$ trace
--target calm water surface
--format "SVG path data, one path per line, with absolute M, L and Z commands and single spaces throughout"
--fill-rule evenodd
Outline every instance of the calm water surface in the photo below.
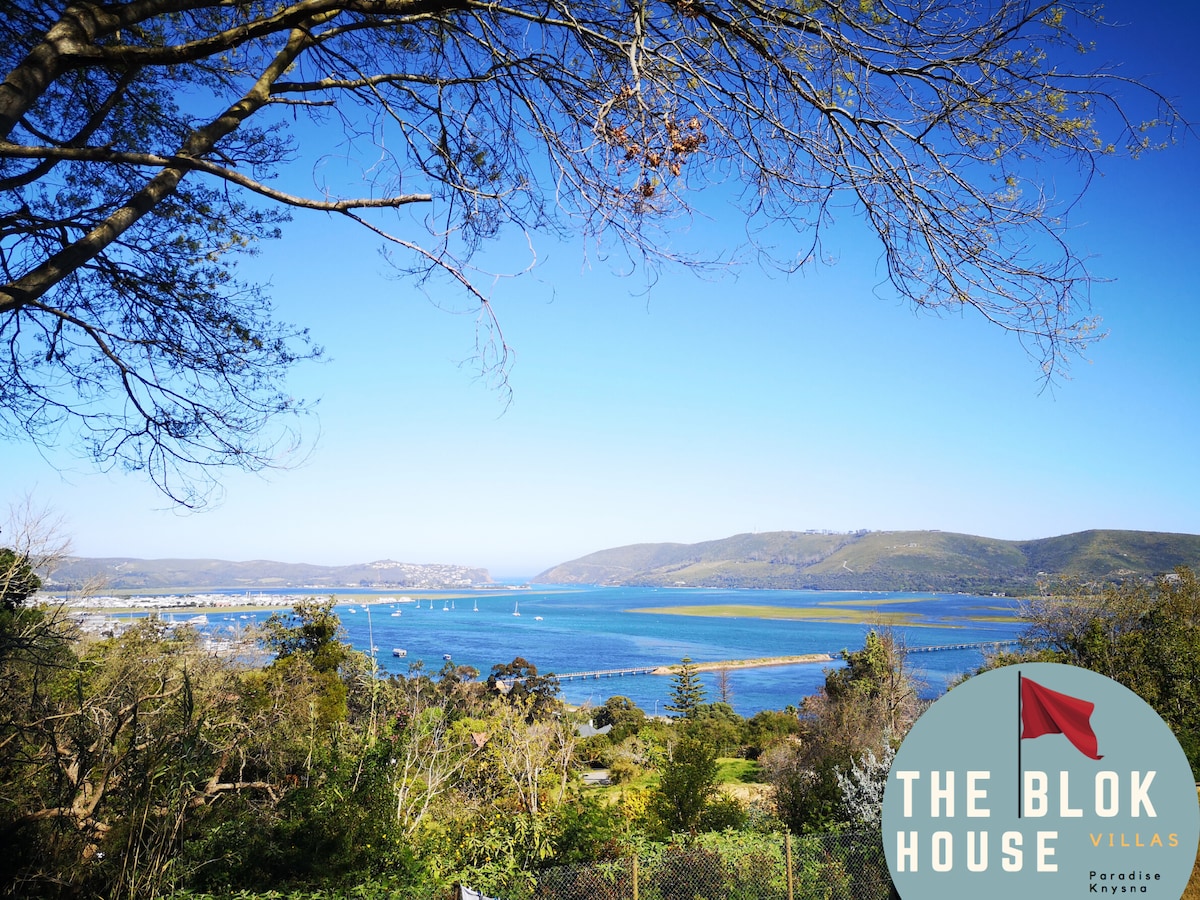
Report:
M 362 590 L 363 600 L 387 600 L 366 606 L 340 591 L 338 610 L 351 643 L 365 652 L 374 643 L 383 670 L 402 674 L 419 659 L 429 671 L 439 669 L 448 653 L 456 664 L 473 666 L 486 677 L 492 666 L 522 656 L 543 672 L 562 673 L 676 663 L 685 656 L 697 662 L 812 653 L 836 653 L 861 647 L 868 625 L 748 618 L 726 618 L 630 612 L 635 608 L 714 605 L 811 607 L 830 602 L 861 601 L 860 609 L 921 614 L 924 626 L 894 628 L 908 647 L 916 647 L 1011 639 L 1022 631 L 1012 600 L 964 595 L 689 589 L 544 587 L 531 590 L 472 592 L 453 601 L 435 600 L 416 591 L 404 594 L 417 602 L 398 602 L 399 595 Z M 729 671 L 733 707 L 745 717 L 764 709 L 781 709 L 814 692 L 823 681 L 829 662 Z M 643 675 L 566 681 L 561 690 L 567 702 L 601 704 L 612 695 L 628 696 L 649 713 L 662 712 L 672 690 L 670 677 Z M 924 681 L 924 694 L 937 695 L 955 677 L 982 662 L 982 652 L 974 650 L 911 654 L 910 662 Z M 702 674 L 710 702 L 717 699 L 716 673 Z M 971 616 L 1003 617 L 998 622 L 971 622 Z M 406 658 L 393 657 L 393 647 L 406 650 Z M 882 602 L 897 599 L 914 601 L 900 604 Z

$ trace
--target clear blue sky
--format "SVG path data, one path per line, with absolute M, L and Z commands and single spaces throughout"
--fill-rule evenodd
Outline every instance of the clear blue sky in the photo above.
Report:
M 532 276 L 497 284 L 493 302 L 517 358 L 511 372 L 512 402 L 472 377 L 473 319 L 443 312 L 410 283 L 391 279 L 372 237 L 321 216 L 300 216 L 245 270 L 269 276 L 281 318 L 310 326 L 330 361 L 304 367 L 292 381 L 297 395 L 319 398 L 319 439 L 303 467 L 262 476 L 228 473 L 224 504 L 200 515 L 175 512 L 138 476 L 96 473 L 64 451 L 44 458 L 26 446 L 0 445 L 3 502 L 30 494 L 61 514 L 77 555 L 262 559 L 337 564 L 381 559 L 485 566 L 497 577 L 526 575 L 596 550 L 635 542 L 708 540 L 740 532 L 794 529 L 939 529 L 1012 539 L 1037 538 L 1098 527 L 1200 533 L 1200 312 L 1194 271 L 1200 238 L 1200 140 L 1194 138 L 1134 163 L 1112 161 L 1070 220 L 1076 247 L 1093 255 L 1094 305 L 1111 335 L 1072 367 L 1071 380 L 1041 393 L 1038 368 L 1011 338 L 973 316 L 922 317 L 878 293 L 877 252 L 847 215 L 826 238 L 838 264 L 785 280 L 749 265 L 713 282 L 670 270 L 648 296 L 602 267 L 588 268 L 582 244 L 538 243 L 541 265 Z M 1200 9 L 1189 2 L 1110 3 L 1108 18 L 1129 21 L 1097 52 L 1165 89 L 1193 121 L 1200 121 L 1200 77 L 1192 44 L 1200 30 Z M 732 216 L 677 235 L 678 245 L 703 247 L 741 229 Z

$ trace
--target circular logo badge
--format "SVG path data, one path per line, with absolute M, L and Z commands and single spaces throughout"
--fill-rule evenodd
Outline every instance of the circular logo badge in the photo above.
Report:
M 968 679 L 935 702 L 913 726 L 893 760 L 885 792 L 882 817 L 884 851 L 899 895 L 906 900 L 1013 900 L 1051 900 L 1116 895 L 1178 900 L 1189 880 L 1200 838 L 1200 807 L 1192 771 L 1174 735 L 1154 710 L 1130 690 L 1099 674 L 1073 666 L 1039 663 L 1005 667 Z

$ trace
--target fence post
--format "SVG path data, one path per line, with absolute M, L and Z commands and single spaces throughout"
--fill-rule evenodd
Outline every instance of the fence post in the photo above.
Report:
M 785 836 L 786 881 L 787 887 L 787 900 L 794 900 L 794 882 L 792 852 L 792 836 L 789 831 Z
M 639 868 L 638 857 L 636 854 L 633 858 L 632 879 L 632 900 L 638 900 L 639 891 L 638 886 L 638 876 Z

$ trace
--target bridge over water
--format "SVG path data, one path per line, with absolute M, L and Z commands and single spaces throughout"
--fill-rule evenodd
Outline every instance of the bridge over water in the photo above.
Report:
M 579 679 L 591 679 L 644 675 L 672 675 L 677 671 L 679 663 L 671 663 L 564 673 L 558 673 L 554 676 L 561 682 Z M 841 653 L 813 654 L 811 659 L 803 660 L 792 657 L 779 657 L 759 659 L 731 660 L 725 665 L 719 662 L 699 663 L 705 670 L 751 668 L 811 662 L 829 662 L 837 659 Z M 1004 648 L 1017 646 L 1019 641 L 1015 639 L 969 642 L 904 648 L 906 653 L 922 653 L 969 650 L 994 651 Z
M 654 674 L 665 667 L 656 665 L 643 666 L 556 674 L 555 676 L 560 682 L 577 679 L 632 676 L 637 675 L 647 675 Z
M 972 642 L 921 647 L 904 647 L 906 653 L 917 653 L 976 649 L 985 650 L 998 650 L 1002 648 L 1014 647 L 1019 645 L 1020 641 L 1016 639 L 1009 639 L 1005 640 Z

